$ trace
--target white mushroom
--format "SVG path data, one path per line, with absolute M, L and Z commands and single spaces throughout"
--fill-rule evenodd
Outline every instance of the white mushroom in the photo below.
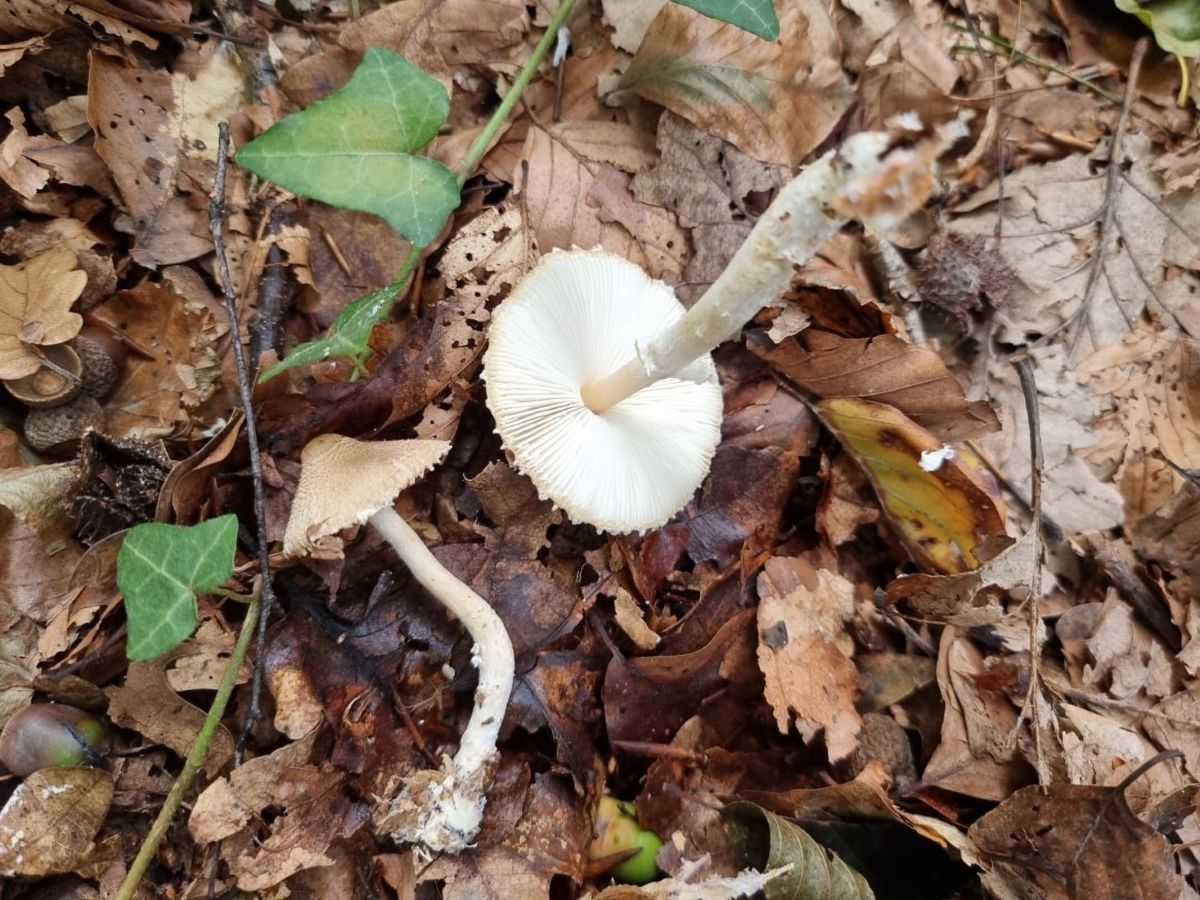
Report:
M 442 441 L 388 441 L 367 443 L 336 435 L 321 435 L 310 442 L 301 453 L 302 472 L 284 538 L 284 553 L 297 556 L 312 549 L 315 541 L 355 524 L 369 524 L 392 546 L 419 584 L 460 620 L 474 641 L 472 659 L 479 672 L 472 713 L 454 758 L 444 758 L 442 770 L 418 772 L 407 781 L 398 796 L 388 799 L 375 818 L 377 826 L 400 842 L 415 842 L 435 852 L 458 852 L 470 845 L 478 830 L 497 759 L 496 742 L 512 688 L 515 655 L 505 627 L 490 605 L 442 566 L 392 505 L 396 496 L 444 457 L 451 445 Z
M 789 287 L 796 266 L 802 264 L 851 217 L 884 230 L 922 204 L 934 186 L 931 163 L 966 130 L 958 121 L 941 127 L 933 139 L 883 155 L 892 138 L 882 133 L 860 133 L 806 168 L 782 189 L 719 278 L 690 310 L 684 311 L 667 285 L 649 278 L 639 267 L 599 250 L 551 253 L 518 284 L 494 315 L 484 362 L 488 404 L 504 444 L 518 468 L 573 519 L 613 532 L 641 531 L 662 525 L 685 504 L 705 477 L 720 433 L 720 390 L 709 353 Z
M 614 370 L 639 338 L 680 320 L 685 311 L 668 285 L 650 278 L 639 266 L 612 254 L 600 250 L 548 253 L 500 306 L 492 326 L 485 364 L 489 403 L 505 446 L 512 452 L 517 467 L 573 518 L 613 532 L 639 531 L 661 524 L 685 504 L 707 472 L 721 432 L 722 397 L 712 360 L 706 353 L 672 377 L 665 378 L 601 416 L 584 404 L 581 392 L 590 382 Z

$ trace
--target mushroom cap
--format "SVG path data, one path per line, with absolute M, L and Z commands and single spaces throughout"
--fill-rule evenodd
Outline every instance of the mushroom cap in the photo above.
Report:
M 642 531 L 662 525 L 685 505 L 706 476 L 720 435 L 723 403 L 715 368 L 708 353 L 671 377 L 660 380 L 601 413 L 591 411 L 581 397 L 582 386 L 621 367 L 639 341 L 682 317 L 685 311 L 667 284 L 650 278 L 638 265 L 601 250 L 575 250 L 551 252 L 518 284 L 494 315 L 484 362 L 487 400 L 499 433 L 517 468 L 531 479 L 541 495 L 564 509 L 570 518 L 615 533 Z
M 379 509 L 391 505 L 396 497 L 442 459 L 450 448 L 449 442 L 430 440 L 405 440 L 366 442 L 334 434 L 326 434 L 313 438 L 301 452 L 302 471 L 284 535 L 284 554 L 298 557 L 308 552 L 315 541 L 355 524 L 363 524 Z

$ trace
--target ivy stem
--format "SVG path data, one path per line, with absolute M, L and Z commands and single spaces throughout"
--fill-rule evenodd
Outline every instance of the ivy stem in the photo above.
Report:
M 536 72 L 543 58 L 557 40 L 558 33 L 575 5 L 575 0 L 563 0 L 539 42 L 535 47 L 526 63 L 483 129 L 469 148 L 459 165 L 456 176 L 460 190 L 468 178 L 473 174 Z
M 261 605 L 261 595 L 256 591 L 250 602 L 234 649 L 221 682 L 211 704 L 204 722 L 193 744 L 183 767 L 130 867 L 115 900 L 133 900 L 142 879 L 156 855 L 158 847 L 165 836 L 178 809 L 203 763 L 232 694 L 238 674 L 254 636 Z
M 576 0 L 562 0 L 561 4 L 529 58 L 480 133 L 472 143 L 456 169 L 456 179 L 460 191 L 468 179 L 472 176 L 506 122 L 527 86 L 536 74 L 541 62 L 557 39 L 558 32 L 574 7 Z M 418 263 L 422 254 L 428 245 L 414 245 L 391 283 L 399 295 Z

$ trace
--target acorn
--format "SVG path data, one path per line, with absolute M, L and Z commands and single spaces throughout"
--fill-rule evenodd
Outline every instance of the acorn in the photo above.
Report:
M 113 390 L 122 372 L 126 356 L 125 347 L 110 331 L 85 324 L 72 343 L 82 362 L 82 391 L 99 400 L 106 398 Z
M 43 364 L 35 373 L 21 378 L 5 380 L 4 384 L 9 393 L 30 408 L 41 409 L 63 405 L 79 394 L 83 386 L 84 364 L 76 350 L 69 343 L 42 347 Z
M 107 729 L 102 721 L 92 714 L 72 706 L 54 703 L 43 703 L 28 706 L 14 714 L 0 732 L 0 761 L 9 772 L 23 778 L 43 768 L 86 766 L 101 767 L 105 764 L 108 747 Z
M 659 874 L 656 857 L 663 844 L 661 838 L 654 832 L 641 827 L 636 818 L 634 804 L 605 795 L 600 797 L 593 822 L 593 839 L 587 850 L 588 860 L 594 865 L 602 865 L 617 881 L 633 884 L 645 884 L 656 879 Z M 607 868 L 606 862 L 611 859 L 620 859 L 616 865 Z
M 104 423 L 104 413 L 99 403 L 94 397 L 82 393 L 66 404 L 46 409 L 32 409 L 26 417 L 24 428 L 25 440 L 35 449 L 55 456 L 64 457 L 73 455 L 78 446 L 80 439 L 88 428 L 101 429 Z

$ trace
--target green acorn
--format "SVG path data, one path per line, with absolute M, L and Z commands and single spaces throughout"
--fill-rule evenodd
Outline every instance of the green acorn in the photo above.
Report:
M 641 828 L 637 820 L 633 804 L 605 795 L 600 798 L 593 824 L 593 838 L 588 850 L 588 859 L 595 862 L 637 851 L 607 870 L 617 881 L 633 884 L 645 884 L 656 879 L 660 873 L 656 863 L 656 856 L 663 843 L 660 837 L 652 831 Z
M 103 767 L 108 746 L 107 731 L 103 722 L 88 712 L 65 704 L 45 703 L 31 705 L 14 714 L 0 732 L 0 763 L 13 774 L 23 778 L 43 768 L 84 766 Z

